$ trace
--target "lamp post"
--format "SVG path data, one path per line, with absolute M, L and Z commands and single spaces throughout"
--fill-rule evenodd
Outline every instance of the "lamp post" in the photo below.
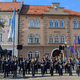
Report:
M 65 55 L 67 58 L 67 42 L 65 42 Z

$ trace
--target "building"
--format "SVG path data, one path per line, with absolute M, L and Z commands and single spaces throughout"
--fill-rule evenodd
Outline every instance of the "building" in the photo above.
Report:
M 19 17 L 19 13 L 23 5 L 23 2 L 16 2 L 16 0 L 11 1 L 13 2 L 0 2 L 0 21 L 3 22 L 5 21 L 5 27 L 4 28 L 0 28 L 0 44 L 3 49 L 7 49 L 7 53 L 12 53 L 13 51 L 13 40 L 9 41 L 8 39 L 8 35 L 11 25 L 11 21 L 13 14 L 14 8 L 16 8 L 15 21 L 15 44 L 14 51 L 15 49 L 14 56 L 17 56 L 17 48 L 16 48 L 18 44 L 18 29 Z
M 67 45 L 71 45 L 74 46 L 74 38 L 76 39 L 76 43 L 78 43 L 78 41 L 77 40 L 77 36 L 80 36 L 80 12 L 78 12 L 66 9 L 63 7 L 59 7 L 60 3 L 52 3 L 52 6 L 48 6 L 32 5 L 23 5 L 22 9 L 20 13 L 20 17 L 19 30 L 19 45 L 23 45 L 23 49 L 21 50 L 19 50 L 19 56 L 22 55 L 24 56 L 22 57 L 26 57 L 28 55 L 31 57 L 29 58 L 36 57 L 42 58 L 44 55 L 49 54 L 51 56 L 55 56 L 59 54 L 60 54 L 59 47 L 59 45 L 65 45 L 65 42 L 67 42 Z M 68 48 L 67 50 L 67 56 L 73 56 L 73 55 L 69 50 Z M 79 45 L 77 44 L 78 57 L 80 53 Z

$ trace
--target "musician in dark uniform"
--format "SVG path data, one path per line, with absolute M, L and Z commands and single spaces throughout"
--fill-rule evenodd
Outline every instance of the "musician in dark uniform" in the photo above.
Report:
M 51 76 L 53 76 L 54 66 L 54 62 L 52 58 L 50 61 L 50 72 Z
M 67 57 L 65 57 L 64 62 L 65 65 L 66 63 L 65 68 L 65 73 L 67 73 L 68 69 L 67 61 Z
M 78 76 L 80 76 L 80 60 L 79 58 L 78 67 Z
M 35 58 L 35 72 L 38 73 L 38 60 L 39 59 Z
M 68 68 L 69 77 L 70 76 L 72 76 L 72 66 L 69 58 L 68 60 L 68 64 L 67 62 Z
M 44 65 L 45 63 L 43 57 L 41 61 L 40 60 L 41 72 L 42 76 L 44 76 Z
M 25 70 L 27 75 L 27 69 L 28 71 L 28 75 L 30 72 L 30 59 L 28 55 L 26 59 L 25 57 Z
M 13 63 L 13 77 L 17 77 L 17 65 L 18 63 L 15 56 Z
M 20 60 L 19 67 L 19 73 L 21 74 L 23 70 L 23 64 L 22 60 Z
M 20 64 L 20 60 L 24 61 L 23 60 L 23 58 L 21 54 L 18 60 Z
M 23 77 L 25 77 L 25 58 L 24 58 L 22 63 L 23 67 Z
M 56 73 L 58 73 L 58 64 L 55 65 Z M 54 65 L 56 62 L 58 62 L 58 58 L 56 57 Z
M 61 60 L 62 59 L 59 59 L 58 66 L 59 77 L 60 76 L 64 75 L 63 74 L 63 64 Z
M 3 55 L 1 62 L 2 64 L 2 72 L 4 72 L 4 63 L 5 59 Z
M 4 62 L 4 79 L 6 77 L 6 73 L 8 78 L 9 67 L 9 64 L 7 56 L 6 59 Z
M 31 66 L 32 72 L 32 76 L 35 76 L 35 62 L 34 57 L 31 62 Z

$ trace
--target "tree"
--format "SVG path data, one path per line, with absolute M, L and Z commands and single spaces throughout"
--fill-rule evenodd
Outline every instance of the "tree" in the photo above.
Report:
M 4 26 L 5 22 L 0 22 L 0 28 L 4 28 Z

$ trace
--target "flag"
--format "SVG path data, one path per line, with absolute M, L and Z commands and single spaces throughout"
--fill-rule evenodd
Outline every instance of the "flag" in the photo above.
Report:
M 62 50 L 62 54 L 64 54 L 64 50 Z
M 10 28 L 8 36 L 8 40 L 11 41 L 14 36 L 14 32 L 15 22 L 15 8 L 13 14 L 13 15 Z
M 78 43 L 80 46 L 80 39 L 78 35 Z
M 74 38 L 74 49 L 75 53 L 77 53 L 76 42 Z
M 68 47 L 71 52 L 74 53 L 75 53 L 75 52 L 72 46 L 70 46 Z

